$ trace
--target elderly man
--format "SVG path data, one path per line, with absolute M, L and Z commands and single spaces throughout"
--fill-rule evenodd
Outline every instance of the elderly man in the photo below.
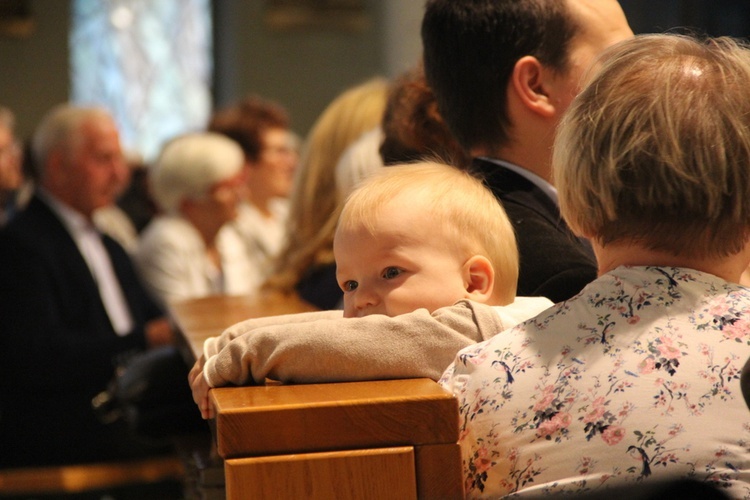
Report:
M 160 310 L 146 295 L 124 250 L 116 242 L 93 229 L 92 212 L 111 203 L 116 191 L 117 171 L 123 162 L 117 127 L 104 110 L 63 105 L 52 110 L 42 121 L 33 138 L 33 152 L 39 180 L 38 190 L 24 211 L 13 219 L 0 234 L 0 297 L 2 328 L 0 343 L 0 467 L 104 461 L 147 454 L 154 450 L 135 442 L 119 427 L 100 424 L 91 408 L 91 399 L 113 378 L 116 361 L 129 354 L 171 342 L 172 332 Z
M 543 295 L 556 302 L 568 299 L 596 277 L 596 264 L 590 246 L 573 235 L 560 216 L 550 165 L 552 140 L 559 119 L 579 90 L 581 76 L 596 55 L 611 44 L 633 36 L 617 0 L 428 0 L 422 26 L 426 78 L 436 96 L 441 114 L 462 146 L 475 158 L 473 165 L 503 204 L 516 231 L 521 263 L 517 295 Z

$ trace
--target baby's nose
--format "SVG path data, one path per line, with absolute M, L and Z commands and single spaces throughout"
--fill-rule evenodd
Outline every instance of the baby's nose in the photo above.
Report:
M 355 291 L 355 308 L 361 312 L 365 312 L 369 309 L 379 304 L 380 301 L 378 295 L 374 292 L 370 290 L 360 288 Z

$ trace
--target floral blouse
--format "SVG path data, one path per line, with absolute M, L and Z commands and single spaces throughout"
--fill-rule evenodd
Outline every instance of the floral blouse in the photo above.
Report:
M 562 492 L 584 493 L 657 479 L 688 478 L 713 484 L 736 498 L 750 498 L 750 413 L 741 394 L 739 375 L 750 354 L 750 290 L 708 274 L 684 268 L 620 267 L 590 283 L 580 294 L 487 341 L 461 350 L 440 381 L 458 396 L 465 490 L 468 497 L 494 497 L 518 493 L 536 496 Z

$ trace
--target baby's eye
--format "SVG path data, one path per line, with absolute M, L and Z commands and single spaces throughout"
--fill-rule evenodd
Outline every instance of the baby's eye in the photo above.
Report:
M 358 282 L 356 281 L 351 280 L 343 283 L 342 288 L 343 292 L 347 292 L 355 290 L 358 286 Z
M 388 267 L 382 272 L 382 277 L 387 280 L 393 279 L 399 276 L 402 272 L 402 270 L 396 267 Z

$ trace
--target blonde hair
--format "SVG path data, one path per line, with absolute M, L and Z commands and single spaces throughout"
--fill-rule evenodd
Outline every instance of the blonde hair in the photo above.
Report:
M 605 245 L 612 242 L 637 243 L 651 249 L 692 257 L 726 256 L 740 252 L 747 240 L 750 221 L 750 50 L 738 42 L 727 38 L 709 39 L 704 42 L 690 37 L 674 35 L 649 35 L 635 38 L 615 46 L 602 55 L 600 69 L 570 107 L 559 128 L 553 156 L 553 170 L 563 216 L 576 232 L 593 238 Z
M 433 162 L 420 162 L 411 164 L 385 167 L 368 179 L 348 197 L 341 214 L 338 227 L 351 228 L 363 225 L 372 232 L 371 222 L 380 209 L 396 196 L 406 196 L 412 199 L 425 200 L 427 206 L 417 206 L 429 213 L 429 223 L 438 228 L 446 239 L 445 247 L 453 246 L 468 259 L 474 255 L 483 255 L 489 259 L 495 271 L 495 285 L 493 296 L 501 304 L 511 303 L 515 299 L 519 268 L 519 260 L 514 231 L 504 209 L 492 193 L 476 178 L 467 172 L 451 166 Z
M 274 274 L 269 277 L 263 288 L 291 292 L 308 269 L 333 263 L 333 237 L 340 210 L 341 203 L 335 181 L 335 167 L 343 151 L 363 133 L 377 126 L 381 121 L 385 106 L 388 84 L 385 79 L 376 78 L 347 90 L 330 103 L 312 127 L 303 150 L 292 193 L 286 244 L 276 262 Z

